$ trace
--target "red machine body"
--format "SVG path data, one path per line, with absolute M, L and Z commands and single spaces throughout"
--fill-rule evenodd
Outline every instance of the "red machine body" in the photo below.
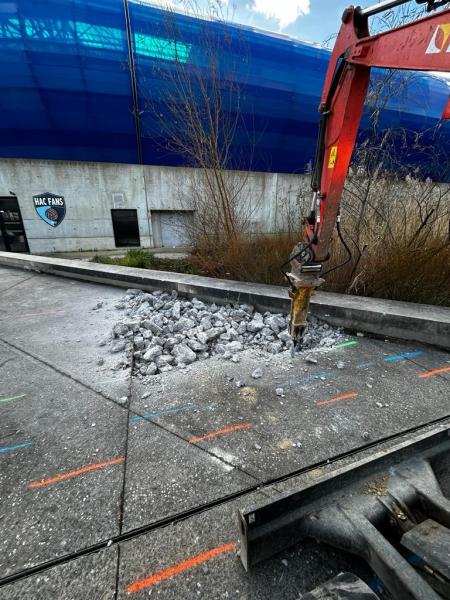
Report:
M 363 10 L 352 6 L 345 10 L 340 31 L 335 44 L 326 77 L 319 110 L 323 113 L 313 183 L 314 198 L 311 213 L 305 220 L 305 230 L 304 243 L 295 248 L 291 261 L 291 272 L 287 274 L 291 287 L 292 306 L 290 332 L 296 342 L 301 336 L 305 326 L 308 303 L 312 290 L 322 283 L 320 276 L 323 262 L 328 259 L 330 243 L 337 220 L 346 177 L 354 148 L 368 88 L 371 68 L 376 67 L 395 69 L 450 72 L 450 8 L 430 15 L 419 20 L 378 35 L 369 36 L 368 19 L 370 15 L 407 2 L 401 1 L 382 2 L 372 9 Z M 450 99 L 443 111 L 443 119 L 450 119 Z M 428 3 L 430 10 L 445 3 L 432 1 Z

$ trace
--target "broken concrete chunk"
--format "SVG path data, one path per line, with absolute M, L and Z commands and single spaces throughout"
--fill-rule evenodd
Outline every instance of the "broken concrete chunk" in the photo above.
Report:
M 155 375 L 157 373 L 158 369 L 155 363 L 150 363 L 146 368 L 146 375 L 149 376 Z
M 167 365 L 172 364 L 175 360 L 174 356 L 166 354 L 165 354 L 158 356 L 155 361 L 155 364 L 160 368 Z
M 283 344 L 280 340 L 279 342 L 272 342 L 267 345 L 266 349 L 269 353 L 273 354 L 277 354 L 283 351 Z
M 247 331 L 252 332 L 250 333 L 255 333 L 262 330 L 264 327 L 264 323 L 262 319 L 262 318 L 258 319 L 254 319 L 247 324 Z
M 156 358 L 162 354 L 162 348 L 159 346 L 153 346 L 147 350 L 143 356 L 143 360 L 147 362 L 154 362 Z
M 186 343 L 194 352 L 198 352 L 207 351 L 207 345 L 205 344 L 200 343 L 197 339 L 189 339 Z
M 312 356 L 311 357 L 310 355 L 305 357 L 305 361 L 311 364 L 317 364 L 318 362 L 318 360 Z
M 232 354 L 234 354 L 243 350 L 243 346 L 241 342 L 237 341 L 233 341 L 226 344 L 225 345 L 225 350 L 231 353 Z
M 113 329 L 113 333 L 114 337 L 122 336 L 126 334 L 128 332 L 128 328 L 123 322 L 119 322 L 114 325 Z
M 185 344 L 179 344 L 172 350 L 175 360 L 177 364 L 183 364 L 188 365 L 195 361 L 197 357 L 194 351 Z
M 127 342 L 124 340 L 119 340 L 115 342 L 113 342 L 113 343 L 110 351 L 113 353 L 117 353 L 122 351 L 126 349 L 127 345 Z

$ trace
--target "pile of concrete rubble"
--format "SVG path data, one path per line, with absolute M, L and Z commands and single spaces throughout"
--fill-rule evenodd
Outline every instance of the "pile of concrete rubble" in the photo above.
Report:
M 114 307 L 125 314 L 113 327 L 109 351 L 116 353 L 126 350 L 126 358 L 118 365 L 125 367 L 133 363 L 135 375 L 144 377 L 178 368 L 183 368 L 196 361 L 215 356 L 238 363 L 240 351 L 254 349 L 271 355 L 291 350 L 292 342 L 287 331 L 288 316 L 283 314 L 259 313 L 251 306 L 245 304 L 218 306 L 195 299 L 189 300 L 178 297 L 176 292 L 156 291 L 149 293 L 136 289 L 129 289 L 123 299 Z M 325 348 L 332 346 L 341 339 L 340 333 L 329 326 L 311 318 L 304 337 L 303 349 L 308 350 L 314 347 Z

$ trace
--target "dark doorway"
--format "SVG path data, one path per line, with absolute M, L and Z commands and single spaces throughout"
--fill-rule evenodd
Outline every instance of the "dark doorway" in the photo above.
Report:
M 137 213 L 137 209 L 111 209 L 112 220 L 116 247 L 125 247 L 129 246 L 134 247 L 140 247 L 140 242 L 139 229 Z
M 11 197 L 2 197 L 0 200 L 0 251 L 17 252 L 28 253 L 29 249 L 17 198 Z

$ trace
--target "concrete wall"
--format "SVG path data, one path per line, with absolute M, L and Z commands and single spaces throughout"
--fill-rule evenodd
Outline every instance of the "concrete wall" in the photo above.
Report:
M 103 163 L 8 159 L 0 161 L 0 196 L 11 196 L 11 191 L 17 196 L 31 253 L 45 253 L 84 250 L 101 250 L 114 249 L 115 245 L 110 211 L 114 208 L 137 208 L 142 248 L 155 246 L 151 217 L 151 210 L 189 210 L 189 184 L 193 171 L 188 169 Z M 241 198 L 251 206 L 252 224 L 255 231 L 272 232 L 284 228 L 287 213 L 294 208 L 299 193 L 307 195 L 309 187 L 309 177 L 302 175 L 293 175 L 262 173 L 253 173 L 246 175 L 234 172 L 229 175 L 236 180 L 243 178 Z M 33 196 L 47 192 L 64 196 L 66 204 L 66 217 L 58 227 L 52 227 L 44 222 L 36 213 L 33 202 Z

